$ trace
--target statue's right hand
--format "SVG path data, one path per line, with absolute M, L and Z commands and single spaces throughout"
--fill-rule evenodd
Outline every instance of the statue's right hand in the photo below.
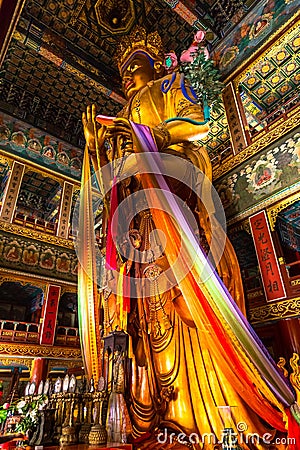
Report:
M 105 139 L 106 127 L 100 124 L 95 121 L 96 114 L 96 106 L 93 104 L 92 106 L 88 106 L 85 112 L 82 113 L 82 120 L 85 138 L 89 149 L 89 151 L 92 155 L 96 153 L 96 140 L 95 133 L 97 133 L 97 140 L 98 148 L 101 148 L 103 144 Z

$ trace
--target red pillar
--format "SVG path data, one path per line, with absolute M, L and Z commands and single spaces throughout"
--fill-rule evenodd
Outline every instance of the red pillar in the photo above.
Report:
M 35 382 L 36 384 L 36 393 L 41 380 L 45 381 L 47 376 L 48 366 L 48 360 L 44 358 L 35 358 L 32 365 L 31 374 L 31 382 Z
M 300 354 L 300 318 L 292 318 L 290 319 L 283 319 L 278 322 L 278 330 L 280 335 L 281 345 L 283 355 L 288 362 L 293 355 L 294 352 Z

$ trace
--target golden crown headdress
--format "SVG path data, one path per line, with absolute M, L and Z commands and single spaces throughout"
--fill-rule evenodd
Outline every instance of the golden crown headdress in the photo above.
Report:
M 147 34 L 146 30 L 142 27 L 136 26 L 133 30 L 129 35 L 123 37 L 119 42 L 115 58 L 117 62 L 120 71 L 124 65 L 133 53 L 139 50 L 143 51 L 147 54 L 153 59 L 158 59 L 162 61 L 164 57 L 163 47 L 160 35 L 156 32 L 154 32 Z

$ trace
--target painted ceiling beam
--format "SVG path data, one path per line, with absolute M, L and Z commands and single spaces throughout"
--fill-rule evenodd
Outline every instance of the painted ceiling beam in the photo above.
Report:
M 190 25 L 196 29 L 198 30 L 202 30 L 207 31 L 209 27 L 208 26 L 203 19 L 199 19 L 199 17 L 194 14 L 191 8 L 186 5 L 183 1 L 177 0 L 164 0 L 168 5 L 173 10 L 181 17 Z

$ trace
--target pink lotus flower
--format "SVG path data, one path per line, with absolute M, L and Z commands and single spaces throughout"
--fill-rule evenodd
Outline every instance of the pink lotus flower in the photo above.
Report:
M 209 57 L 209 53 L 206 47 L 202 46 L 198 44 L 203 41 L 205 37 L 205 32 L 201 30 L 199 30 L 194 36 L 194 40 L 190 47 L 187 50 L 183 51 L 180 57 L 180 61 L 184 63 L 188 63 L 193 62 L 194 59 L 197 53 L 202 52 L 203 52 L 207 60 Z
M 177 57 L 175 53 L 176 52 L 170 52 L 165 54 L 165 57 L 163 65 L 167 72 L 169 73 L 171 72 L 177 67 L 178 63 Z
M 200 43 L 203 40 L 205 36 L 205 32 L 201 30 L 199 30 L 194 36 L 194 40 L 196 43 Z
M 180 57 L 180 61 L 184 63 L 188 63 L 193 62 L 193 61 L 196 56 L 196 54 L 201 52 L 204 53 L 204 54 L 207 60 L 209 57 L 209 53 L 206 47 L 197 46 L 199 45 L 194 43 L 190 46 L 190 48 L 182 52 L 181 56 Z
M 184 63 L 189 63 L 193 61 L 196 55 L 198 48 L 198 44 L 194 45 L 194 42 L 187 50 L 183 51 L 180 57 L 180 61 Z

